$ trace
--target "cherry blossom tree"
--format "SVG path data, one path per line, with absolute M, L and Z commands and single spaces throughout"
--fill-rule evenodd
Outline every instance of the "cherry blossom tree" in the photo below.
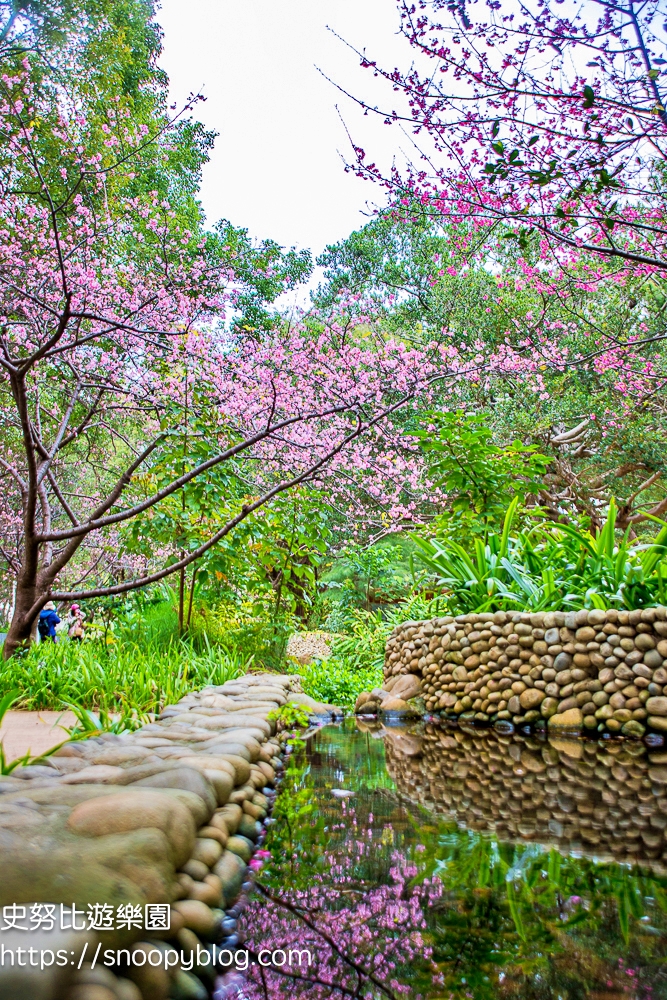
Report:
M 317 842 L 308 850 L 280 842 L 281 867 L 268 851 L 259 850 L 250 865 L 258 875 L 256 889 L 242 918 L 246 938 L 245 945 L 253 960 L 244 989 L 252 1000 L 280 1000 L 308 995 L 318 1000 L 379 997 L 394 1000 L 408 995 L 424 1000 L 417 983 L 442 982 L 429 940 L 424 911 L 439 904 L 444 890 L 438 878 L 417 882 L 420 867 L 398 850 L 390 850 L 367 819 L 351 808 L 344 807 L 338 822 L 330 822 L 327 839 L 334 843 L 320 854 Z M 219 997 L 234 996 L 235 975 L 221 978 Z M 264 948 L 276 956 L 276 964 L 258 960 Z M 280 951 L 297 956 L 291 964 L 280 964 Z M 265 863 L 269 866 L 268 877 L 259 875 Z M 375 879 L 366 875 L 371 865 Z M 303 965 L 296 964 L 300 953 Z M 320 803 L 326 816 L 326 803 Z
M 545 2 L 450 3 L 445 0 L 399 1 L 402 33 L 413 53 L 411 66 L 391 69 L 376 62 L 372 48 L 358 52 L 362 65 L 394 92 L 376 101 L 349 94 L 360 106 L 410 135 L 414 150 L 403 167 L 384 170 L 356 144 L 350 169 L 385 186 L 391 196 L 395 219 L 417 226 L 438 219 L 442 226 L 459 232 L 452 260 L 440 264 L 462 276 L 481 263 L 503 291 L 490 297 L 499 306 L 508 285 L 535 293 L 539 307 L 514 320 L 524 337 L 514 342 L 514 360 L 532 355 L 538 372 L 544 372 L 544 398 L 568 371 L 611 388 L 616 398 L 603 415 L 584 405 L 575 418 L 552 429 L 558 469 L 542 499 L 560 517 L 562 499 L 576 492 L 580 472 L 559 458 L 606 453 L 609 439 L 641 416 L 660 418 L 660 394 L 665 381 L 664 311 L 667 258 L 667 200 L 665 196 L 667 145 L 666 62 L 667 22 L 659 0 L 596 0 L 580 5 Z M 595 472 L 584 508 L 593 514 L 612 488 L 625 495 L 620 523 L 631 526 L 666 512 L 663 494 L 637 512 L 634 501 L 661 478 L 661 466 L 625 458 Z M 617 322 L 601 322 L 600 299 L 618 298 Z M 501 251 L 487 253 L 494 241 L 514 259 L 508 275 Z M 638 476 L 632 489 L 618 481 L 628 475 Z M 652 429 L 652 441 L 659 450 L 660 433 Z
M 390 83 L 402 102 L 387 108 L 359 100 L 365 108 L 383 114 L 387 121 L 406 125 L 415 136 L 415 165 L 402 179 L 396 174 L 384 180 L 395 190 L 410 190 L 451 218 L 472 218 L 518 239 L 525 248 L 532 235 L 542 253 L 563 262 L 591 261 L 593 274 L 602 261 L 612 261 L 618 270 L 662 274 L 667 268 L 667 215 L 665 201 L 665 168 L 667 157 L 667 89 L 665 85 L 667 22 L 660 0 L 595 0 L 572 9 L 553 2 L 452 3 L 447 0 L 400 2 L 401 30 L 416 54 L 409 70 L 381 68 L 367 52 L 359 53 L 363 65 Z M 379 179 L 379 168 L 366 164 L 364 150 L 357 149 L 357 170 Z
M 147 145 L 169 144 L 170 126 L 153 136 L 118 105 L 110 104 L 100 135 L 79 108 L 59 93 L 54 101 L 34 89 L 27 63 L 22 70 L 3 76 L 0 109 L 2 215 L 0 225 L 0 401 L 6 433 L 0 460 L 4 490 L 2 553 L 16 580 L 15 610 L 4 649 L 7 657 L 28 641 L 38 613 L 49 598 L 61 601 L 119 594 L 154 583 L 196 561 L 244 520 L 283 491 L 308 481 L 345 495 L 354 479 L 368 496 L 384 502 L 388 518 L 411 516 L 421 475 L 418 459 L 402 442 L 402 425 L 393 416 L 422 396 L 478 374 L 490 361 L 439 342 L 416 348 L 372 330 L 372 319 L 358 307 L 354 323 L 298 324 L 259 332 L 228 323 L 244 291 L 238 274 L 219 246 L 160 195 L 133 185 Z M 208 538 L 188 550 L 161 542 L 151 559 L 118 561 L 123 529 L 135 518 L 144 517 L 195 481 L 208 483 L 223 515 Z

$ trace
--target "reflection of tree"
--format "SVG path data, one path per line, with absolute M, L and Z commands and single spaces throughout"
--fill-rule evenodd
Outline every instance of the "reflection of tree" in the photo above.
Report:
M 396 998 L 408 994 L 414 998 L 417 977 L 423 989 L 430 985 L 436 972 L 430 960 L 430 947 L 423 937 L 425 912 L 440 892 L 439 882 L 432 887 L 414 882 L 419 869 L 395 848 L 402 835 L 394 830 L 392 819 L 411 836 L 412 828 L 407 810 L 399 804 L 395 793 L 381 786 L 391 784 L 385 771 L 381 741 L 366 741 L 366 736 L 331 729 L 320 732 L 306 749 L 292 759 L 284 789 L 277 802 L 268 844 L 273 856 L 262 877 L 261 898 L 255 897 L 245 919 L 249 948 L 257 952 L 263 948 L 310 949 L 316 963 L 307 970 L 296 966 L 253 971 L 251 996 L 256 1000 L 291 998 Z M 358 797 L 350 802 L 336 801 L 329 790 L 340 785 L 357 789 Z M 371 788 L 371 797 L 360 794 Z
M 332 850 L 325 850 L 319 857 L 297 850 L 298 859 L 285 857 L 281 864 L 271 866 L 260 886 L 261 899 L 254 901 L 246 918 L 249 948 L 256 954 L 262 949 L 304 952 L 306 948 L 314 960 L 309 969 L 294 964 L 253 971 L 251 997 L 265 1000 L 280 1000 L 302 995 L 311 998 L 332 997 L 384 998 L 395 1000 L 406 993 L 418 997 L 405 981 L 418 976 L 427 986 L 437 973 L 430 960 L 431 949 L 422 934 L 426 926 L 424 912 L 440 893 L 440 884 L 413 884 L 418 869 L 399 855 L 387 866 L 390 845 L 383 845 L 372 828 L 359 824 L 353 809 L 345 808 L 337 826 L 349 835 Z M 379 881 L 378 866 L 384 868 L 385 881 Z
M 366 1000 L 394 996 L 491 1000 L 514 997 L 530 1000 L 636 997 L 667 998 L 667 975 L 662 971 L 667 927 L 667 879 L 636 867 L 563 854 L 531 841 L 512 843 L 434 815 L 396 791 L 386 772 L 383 741 L 349 729 L 330 727 L 318 733 L 311 744 L 293 756 L 269 841 L 273 858 L 261 877 L 266 895 L 253 901 L 246 922 L 251 948 L 310 948 L 317 963 L 309 968 L 286 967 L 253 973 L 251 1000 L 324 1000 L 355 996 Z M 415 769 L 421 760 L 415 737 L 402 741 Z M 331 796 L 332 786 L 355 790 L 355 798 L 342 803 Z M 413 791 L 433 789 L 432 784 L 415 782 Z M 443 768 L 440 780 L 446 789 L 448 777 Z M 393 739 L 392 764 L 398 760 Z M 470 808 L 477 802 L 471 789 Z
M 544 851 L 537 845 L 513 845 L 464 831 L 450 823 L 442 826 L 426 848 L 419 878 L 440 878 L 445 891 L 425 917 L 434 943 L 434 959 L 449 989 L 467 987 L 477 1000 L 519 994 L 524 997 L 584 996 L 602 982 L 610 983 L 657 984 L 663 980 L 661 965 L 666 933 L 664 917 L 667 901 L 664 879 L 645 875 L 618 864 L 597 864 L 588 858 L 563 858 L 556 850 Z M 641 921 L 647 918 L 662 925 L 662 930 L 649 923 L 644 930 Z M 632 969 L 635 977 L 628 977 L 626 969 Z
M 356 982 L 352 988 L 338 982 L 334 989 L 342 996 L 361 996 L 365 985 L 373 986 L 383 995 L 393 1000 L 395 994 L 384 983 L 373 970 L 372 963 L 363 963 L 350 956 L 342 941 L 340 945 L 329 932 L 317 926 L 304 907 L 291 904 L 260 885 L 258 887 L 264 898 L 296 918 L 297 923 L 306 927 L 313 933 L 315 942 L 327 946 L 345 971 L 351 971 L 356 977 Z M 331 988 L 331 983 L 318 978 L 315 973 L 303 977 L 291 971 L 287 972 L 280 973 L 295 982 L 302 979 L 310 984 L 316 983 Z M 268 998 L 266 987 L 266 980 L 263 980 L 263 989 Z

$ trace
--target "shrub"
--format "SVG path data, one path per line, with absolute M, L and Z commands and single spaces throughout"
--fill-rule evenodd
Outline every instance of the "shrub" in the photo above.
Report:
M 420 594 L 413 594 L 405 601 L 384 612 L 354 608 L 341 609 L 337 622 L 340 632 L 332 640 L 332 656 L 325 661 L 316 660 L 312 663 L 301 667 L 299 671 L 305 692 L 318 700 L 344 707 L 352 706 L 361 692 L 382 686 L 384 654 L 386 639 L 396 624 L 409 620 L 431 617 L 442 612 L 440 600 L 430 601 Z
M 23 692 L 19 703 L 23 709 L 58 709 L 70 704 L 116 713 L 135 710 L 139 713 L 156 712 L 165 704 L 174 702 L 193 689 L 210 684 L 221 684 L 245 671 L 250 664 L 238 651 L 210 647 L 200 654 L 188 642 L 176 640 L 165 648 L 155 643 L 114 642 L 111 646 L 95 641 L 80 643 L 40 643 L 22 655 L 15 656 L 5 663 L 0 680 L 0 695 L 13 690 Z
M 266 596 L 254 600 L 234 599 L 219 600 L 214 603 L 194 602 L 184 638 L 197 654 L 206 654 L 210 647 L 218 647 L 242 655 L 243 659 L 276 665 L 281 661 L 288 635 L 293 628 L 293 617 L 285 612 L 276 619 L 273 615 L 273 605 Z M 146 643 L 165 649 L 179 641 L 178 626 L 177 594 L 164 585 L 161 590 L 163 600 L 128 603 L 106 629 L 106 641 L 136 644 Z M 87 629 L 102 637 L 101 626 L 96 621 L 94 629 Z M 186 600 L 186 620 L 188 616 L 188 605 Z
M 343 659 L 333 657 L 326 661 L 315 660 L 311 663 L 301 667 L 299 671 L 302 681 L 304 692 L 319 701 L 345 708 L 352 707 L 360 693 L 382 685 L 382 668 L 377 666 L 362 668 L 350 664 Z
M 285 614 L 274 619 L 271 607 L 260 601 L 229 601 L 210 606 L 203 606 L 193 609 L 188 636 L 196 648 L 205 647 L 207 640 L 210 644 L 242 650 L 247 657 L 274 665 L 282 660 L 287 639 L 294 626 L 293 616 Z
M 451 539 L 426 540 L 415 536 L 420 559 L 446 594 L 447 611 L 454 614 L 500 610 L 572 610 L 580 608 L 638 608 L 666 602 L 667 594 L 667 524 L 660 522 L 663 526 L 652 542 L 642 543 L 630 541 L 629 529 L 616 541 L 616 505 L 611 502 L 606 522 L 597 534 L 569 525 L 541 523 L 526 531 L 512 532 L 512 522 L 517 506 L 516 498 L 507 509 L 502 533 L 490 532 L 486 542 L 476 538 L 472 554 Z

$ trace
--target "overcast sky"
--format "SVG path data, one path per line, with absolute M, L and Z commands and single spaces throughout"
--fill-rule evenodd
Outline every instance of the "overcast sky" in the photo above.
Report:
M 384 200 L 382 190 L 345 172 L 341 156 L 349 156 L 350 148 L 339 110 L 357 143 L 366 149 L 369 159 L 390 163 L 393 152 L 407 142 L 399 130 L 363 113 L 319 74 L 316 65 L 346 89 L 363 96 L 380 96 L 370 72 L 360 69 L 357 57 L 327 30 L 327 24 L 353 45 L 391 66 L 410 63 L 411 49 L 396 33 L 399 24 L 395 0 L 184 0 L 163 0 L 159 19 L 165 31 L 163 65 L 170 77 L 173 99 L 182 103 L 191 91 L 202 91 L 208 100 L 198 108 L 198 118 L 219 133 L 212 159 L 204 173 L 202 196 L 209 223 L 222 217 L 248 228 L 254 237 L 272 237 L 285 246 L 309 247 L 316 253 L 364 223 L 363 210 Z

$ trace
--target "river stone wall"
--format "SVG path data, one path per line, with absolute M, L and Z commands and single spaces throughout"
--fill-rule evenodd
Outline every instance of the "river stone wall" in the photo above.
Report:
M 427 711 L 483 722 L 509 720 L 517 724 L 547 719 L 550 727 L 584 728 L 640 737 L 648 727 L 667 732 L 667 607 L 657 607 L 631 611 L 611 610 L 541 613 L 500 612 L 436 618 L 428 621 L 408 621 L 395 628 L 386 644 L 383 691 L 377 695 L 379 705 L 394 688 L 403 689 L 406 674 L 415 677 Z M 393 708 L 394 698 L 385 702 Z
M 169 997 L 203 999 L 211 995 L 221 971 L 204 964 L 191 972 L 180 969 L 130 964 L 108 968 L 88 961 L 98 947 L 148 952 L 172 947 L 197 954 L 197 948 L 234 947 L 236 919 L 241 902 L 234 905 L 248 877 L 247 863 L 263 835 L 262 823 L 273 800 L 275 780 L 282 768 L 281 747 L 270 713 L 293 700 L 318 713 L 327 710 L 301 693 L 299 677 L 270 674 L 250 675 L 188 696 L 163 711 L 158 721 L 122 737 L 108 734 L 81 742 L 71 742 L 36 765 L 18 768 L 0 780 L 0 944 L 7 948 L 63 949 L 73 957 L 70 965 L 45 969 L 0 964 L 0 1000 L 165 1000 Z M 145 930 L 145 904 L 169 904 L 170 930 Z M 62 929 L 61 903 L 68 911 L 75 903 L 83 930 Z M 121 927 L 119 907 L 139 907 L 139 926 Z M 55 929 L 36 919 L 48 913 L 37 904 L 55 905 Z M 91 907 L 104 906 L 112 925 L 105 930 L 99 910 L 91 925 Z M 17 925 L 15 906 L 24 912 Z
M 507 736 L 488 730 L 445 729 L 427 725 L 422 736 L 408 735 L 392 727 L 383 731 L 388 770 L 401 796 L 467 829 L 495 835 L 498 840 L 518 843 L 533 842 L 556 849 L 565 856 L 572 852 L 584 854 L 600 862 L 610 861 L 647 866 L 658 875 L 667 874 L 667 751 L 647 749 L 641 741 L 579 740 L 550 736 L 547 741 L 517 733 Z

